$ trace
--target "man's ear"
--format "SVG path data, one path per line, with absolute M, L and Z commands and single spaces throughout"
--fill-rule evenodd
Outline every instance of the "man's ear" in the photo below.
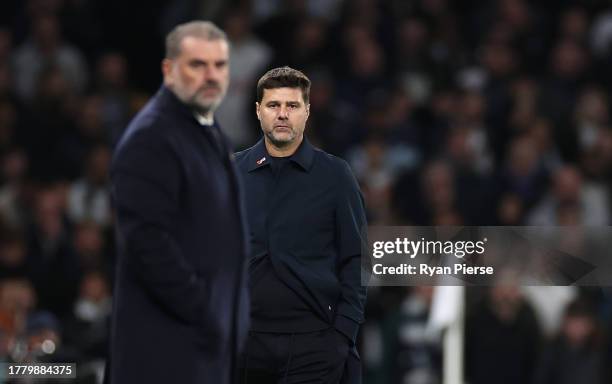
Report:
M 260 115 L 260 106 L 259 102 L 257 102 L 255 103 L 256 109 L 256 113 L 258 120 L 261 120 Z
M 310 105 L 309 103 L 305 105 L 307 118 L 309 117 L 310 111 Z
M 173 63 L 172 59 L 164 58 L 161 63 L 161 67 L 164 80 L 164 84 L 170 84 L 173 82 L 172 69 Z

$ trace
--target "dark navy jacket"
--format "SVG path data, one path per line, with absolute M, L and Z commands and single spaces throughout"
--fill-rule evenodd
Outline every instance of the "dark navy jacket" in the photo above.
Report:
M 314 147 L 305 139 L 276 179 L 269 165 L 270 159 L 262 139 L 254 146 L 236 155 L 236 161 L 244 184 L 250 236 L 251 257 L 268 255 L 278 276 L 297 293 L 313 310 L 322 319 L 343 333 L 354 342 L 359 328 L 364 319 L 364 307 L 367 288 L 361 285 L 361 261 L 362 231 L 366 225 L 364 202 L 357 183 L 347 163 Z
M 171 91 L 163 87 L 134 119 L 121 139 L 113 158 L 111 171 L 112 189 L 117 215 L 117 238 L 119 251 L 111 342 L 111 384 L 158 383 L 229 383 L 234 357 L 248 330 L 248 300 L 245 283 L 247 246 L 236 170 L 230 158 L 229 145 L 213 134 L 218 127 L 204 127 L 199 124 L 190 109 L 179 101 Z

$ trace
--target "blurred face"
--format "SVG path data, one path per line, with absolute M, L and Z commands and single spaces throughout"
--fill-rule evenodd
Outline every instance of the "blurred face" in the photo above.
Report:
M 426 169 L 423 181 L 430 207 L 435 211 L 446 211 L 452 208 L 454 201 L 454 185 L 452 172 L 448 166 L 442 163 L 433 163 Z
M 538 157 L 538 152 L 534 142 L 531 138 L 520 138 L 516 139 L 511 143 L 509 164 L 512 174 L 516 177 L 527 177 L 537 165 Z
M 108 169 L 110 162 L 111 155 L 108 149 L 104 147 L 100 147 L 93 150 L 90 154 L 88 160 L 87 176 L 91 182 L 96 183 L 103 184 L 107 182 L 108 173 Z
M 19 241 L 15 241 L 0 247 L 0 260 L 5 266 L 16 267 L 20 266 L 25 262 L 25 258 L 26 254 L 24 244 Z
M 561 42 L 554 48 L 553 55 L 554 58 L 552 66 L 554 71 L 558 76 L 572 78 L 581 74 L 586 64 L 586 56 L 581 47 L 571 40 L 568 39 Z
M 83 255 L 92 254 L 97 254 L 101 252 L 104 246 L 104 241 L 99 229 L 95 225 L 89 224 L 84 224 L 77 228 L 75 235 L 74 244 L 76 249 L 79 253 Z
M 59 28 L 58 21 L 55 17 L 51 16 L 44 16 L 39 18 L 33 27 L 34 27 L 34 36 L 39 46 L 43 49 L 53 49 L 58 42 L 59 38 Z
M 36 304 L 36 295 L 31 285 L 27 280 L 21 279 L 11 279 L 3 282 L 0 286 L 0 309 L 14 313 L 24 313 L 32 309 Z
M 498 318 L 504 321 L 511 321 L 514 319 L 523 300 L 520 292 L 517 286 L 511 285 L 503 285 L 501 286 L 497 286 L 492 288 L 489 294 L 492 307 Z
M 229 79 L 229 50 L 228 43 L 223 40 L 209 40 L 188 36 L 181 41 L 180 48 L 180 53 L 175 59 L 164 59 L 162 66 L 164 74 L 164 83 L 176 94 L 179 99 L 203 115 L 210 116 L 221 102 L 227 90 Z
M 107 282 L 101 274 L 93 272 L 85 276 L 81 284 L 80 291 L 81 297 L 89 300 L 95 302 L 99 302 L 109 297 L 109 291 Z
M 578 170 L 574 168 L 567 167 L 557 171 L 557 175 L 554 175 L 554 185 L 556 198 L 561 201 L 578 201 L 581 191 L 581 185 L 582 181 L 581 176 Z
M 98 64 L 98 70 L 103 83 L 107 85 L 120 87 L 125 84 L 126 76 L 126 67 L 127 65 L 124 57 L 119 54 L 112 53 L 103 57 Z
M 309 104 L 306 104 L 303 98 L 302 92 L 300 88 L 278 88 L 274 89 L 264 89 L 263 96 L 261 102 L 256 103 L 256 113 L 261 125 L 262 130 L 267 140 L 277 148 L 284 148 L 293 144 L 301 142 L 306 123 L 309 113 Z
M 589 337 L 593 333 L 594 327 L 593 320 L 586 316 L 570 316 L 565 319 L 563 326 L 563 331 L 565 335 L 570 342 L 575 345 L 580 345 L 584 343 Z

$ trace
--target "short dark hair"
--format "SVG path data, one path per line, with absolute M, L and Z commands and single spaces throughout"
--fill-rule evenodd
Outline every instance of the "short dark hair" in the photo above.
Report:
M 300 88 L 305 103 L 309 104 L 309 98 L 311 81 L 309 79 L 303 72 L 286 66 L 272 69 L 265 73 L 259 80 L 257 84 L 257 101 L 261 102 L 263 98 L 264 89 L 289 88 Z

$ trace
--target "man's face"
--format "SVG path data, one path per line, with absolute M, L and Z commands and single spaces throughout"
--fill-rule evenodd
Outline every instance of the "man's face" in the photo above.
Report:
M 303 98 L 302 92 L 300 88 L 277 88 L 273 89 L 264 89 L 263 96 L 261 102 L 256 103 L 256 112 L 263 131 L 265 135 L 272 144 L 278 148 L 282 148 L 302 138 L 309 112 L 309 104 L 306 104 Z
M 206 115 L 213 112 L 221 102 L 226 93 L 229 81 L 229 50 L 228 43 L 223 40 L 208 40 L 187 35 L 181 42 L 180 54 L 175 59 L 165 59 L 163 63 L 164 81 L 167 86 L 172 89 L 179 99 L 202 114 Z

